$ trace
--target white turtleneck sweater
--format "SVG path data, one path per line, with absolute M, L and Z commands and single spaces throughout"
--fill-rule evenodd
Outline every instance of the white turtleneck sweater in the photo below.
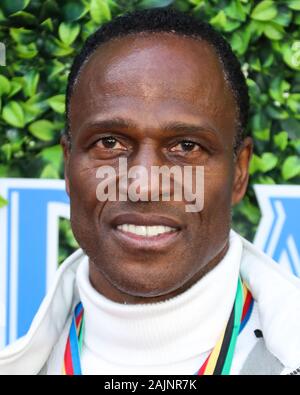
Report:
M 80 299 L 84 307 L 85 327 L 81 364 L 83 374 L 115 375 L 120 374 L 148 374 L 152 375 L 169 374 L 194 374 L 200 367 L 216 343 L 229 318 L 235 297 L 242 253 L 242 243 L 237 235 L 231 232 L 228 251 L 219 264 L 199 281 L 183 293 L 166 301 L 149 304 L 130 305 L 113 302 L 97 292 L 92 286 L 89 280 L 89 266 L 87 256 L 83 259 L 77 271 L 76 280 Z M 255 329 L 260 328 L 257 311 L 255 303 L 250 319 L 238 338 L 231 370 L 231 374 L 238 374 L 248 354 L 257 340 L 254 334 Z M 69 329 L 68 324 L 48 363 L 48 374 L 60 374 L 63 360 L 64 350 Z

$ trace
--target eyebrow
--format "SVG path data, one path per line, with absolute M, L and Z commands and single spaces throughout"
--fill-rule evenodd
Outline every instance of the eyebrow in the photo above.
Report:
M 209 131 L 217 135 L 219 134 L 215 128 L 211 125 L 205 123 L 201 124 L 187 123 L 179 121 L 173 121 L 166 124 L 161 125 L 160 127 L 163 131 L 167 132 L 174 131 L 178 133 L 193 133 Z M 111 130 L 116 129 L 139 129 L 138 124 L 130 119 L 117 117 L 113 118 L 94 121 L 87 124 L 84 128 L 87 129 L 107 129 Z

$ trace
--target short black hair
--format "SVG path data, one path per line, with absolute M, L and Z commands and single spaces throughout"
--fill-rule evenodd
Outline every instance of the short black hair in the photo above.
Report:
M 224 70 L 225 77 L 229 82 L 231 88 L 235 99 L 238 111 L 237 126 L 237 132 L 235 142 L 235 149 L 239 147 L 245 135 L 248 120 L 249 102 L 248 88 L 239 62 L 232 50 L 229 44 L 210 24 L 198 20 L 192 15 L 178 11 L 172 8 L 153 8 L 145 10 L 139 10 L 119 16 L 104 24 L 86 40 L 81 50 L 74 60 L 69 74 L 66 92 L 66 128 L 65 132 L 70 142 L 70 128 L 69 111 L 70 99 L 77 80 L 84 65 L 95 51 L 100 45 L 113 39 L 125 37 L 131 34 L 146 32 L 152 33 L 157 32 L 171 32 L 183 36 L 188 36 L 204 40 L 210 44 L 214 49 L 219 58 Z

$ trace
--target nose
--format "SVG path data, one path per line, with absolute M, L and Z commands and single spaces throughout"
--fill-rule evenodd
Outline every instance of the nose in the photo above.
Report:
M 136 153 L 132 159 L 128 163 L 128 189 L 129 195 L 132 199 L 133 192 L 135 192 L 135 200 L 133 197 L 133 200 L 149 201 L 153 195 L 160 195 L 159 185 L 155 185 L 158 183 L 151 182 L 151 172 L 154 166 L 158 166 L 162 164 L 162 160 L 159 154 L 159 148 L 154 141 L 148 140 L 140 144 Z M 139 199 L 136 199 L 138 195 Z
M 165 161 L 162 154 L 161 155 L 159 144 L 152 140 L 148 139 L 141 143 L 138 148 L 135 155 L 128 161 L 128 166 L 140 166 L 149 170 L 150 170 L 152 166 L 161 166 Z
M 159 146 L 153 141 L 148 140 L 140 145 L 136 154 L 128 163 L 128 191 L 134 192 L 135 196 L 139 196 L 139 199 L 135 198 L 135 201 L 139 200 L 144 201 L 159 201 L 160 199 L 168 201 L 173 193 L 173 184 L 170 179 L 169 170 L 170 165 L 166 157 Z

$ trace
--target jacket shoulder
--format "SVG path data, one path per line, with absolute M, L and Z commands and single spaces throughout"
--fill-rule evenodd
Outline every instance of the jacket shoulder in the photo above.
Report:
M 35 316 L 27 334 L 12 344 L 0 351 L 0 374 L 38 374 L 46 362 L 67 320 L 73 305 L 76 303 L 75 280 L 77 268 L 84 255 L 83 251 L 79 249 L 68 258 L 59 268 L 57 272 L 53 283 L 49 291 L 43 300 L 39 309 Z
M 271 353 L 283 364 L 285 368 L 291 371 L 298 369 L 300 365 L 300 279 L 295 276 L 285 268 L 281 266 L 250 242 L 242 238 L 243 248 L 241 263 L 241 275 L 251 292 L 258 306 L 258 312 L 265 343 L 267 350 Z

